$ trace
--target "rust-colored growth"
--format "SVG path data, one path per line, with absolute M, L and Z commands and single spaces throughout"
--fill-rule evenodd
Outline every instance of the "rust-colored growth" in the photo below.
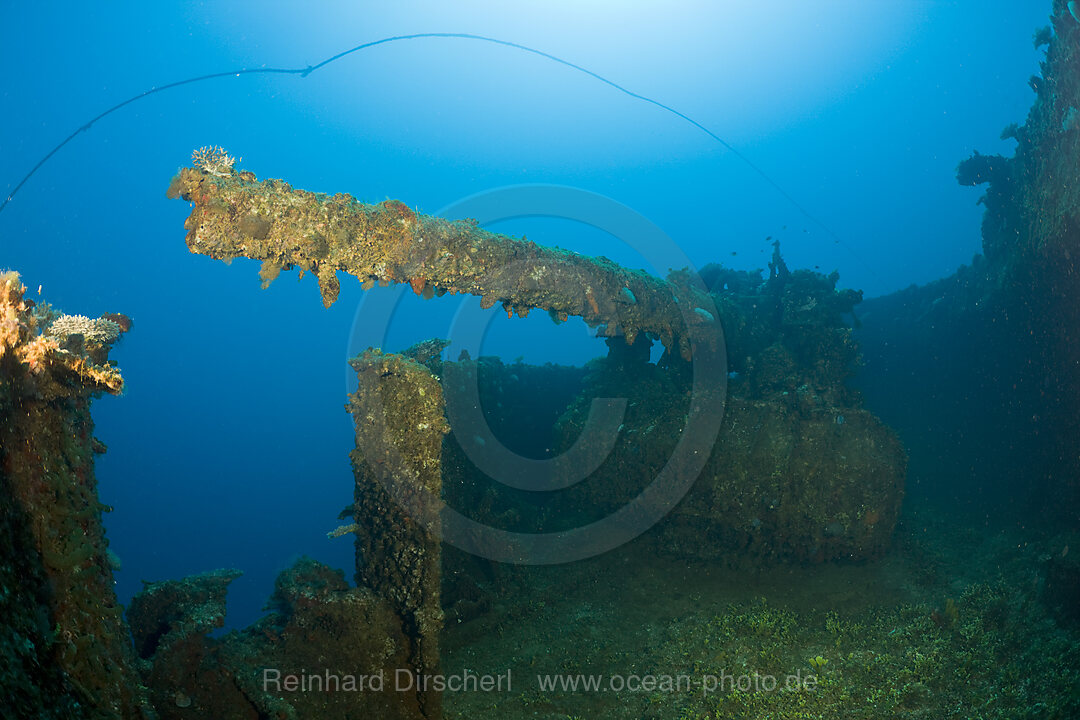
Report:
M 485 231 L 472 221 L 451 221 L 419 214 L 396 199 L 367 205 L 343 193 L 330 196 L 295 189 L 281 180 L 257 181 L 249 171 L 220 176 L 185 167 L 169 186 L 169 196 L 186 199 L 194 205 L 185 225 L 189 250 L 221 260 L 243 257 L 263 261 L 261 276 L 265 286 L 283 269 L 295 268 L 316 274 L 325 306 L 332 304 L 339 294 L 338 270 L 358 277 L 366 289 L 378 283 L 408 282 L 418 294 L 466 293 L 481 296 L 485 309 L 501 302 L 508 313 L 523 316 L 532 308 L 544 309 L 559 319 L 578 315 L 605 336 L 623 335 L 630 343 L 643 332 L 690 359 L 694 343 L 716 343 L 720 328 L 708 293 L 683 279 L 664 280 L 640 271 L 630 271 L 605 258 L 592 258 Z
M 5 628 L 22 637 L 22 661 L 0 672 L 0 696 L 4 696 L 4 716 L 33 717 L 139 718 L 147 716 L 145 696 L 135 673 L 128 632 L 114 591 L 101 513 L 108 508 L 98 500 L 93 463 L 94 452 L 105 447 L 94 440 L 90 403 L 99 392 L 119 393 L 123 385 L 118 369 L 104 363 L 111 341 L 75 335 L 43 334 L 61 318 L 67 317 L 22 299 L 25 289 L 14 272 L 0 273 L 0 584 L 10 593 L 3 603 Z
M 118 313 L 106 313 L 101 317 L 116 323 L 122 333 L 130 331 L 133 326 L 133 322 L 131 318 L 124 314 Z
M 356 481 L 354 515 L 356 526 L 357 583 L 388 599 L 401 617 L 411 644 L 410 657 L 413 671 L 422 675 L 439 672 L 438 636 L 443 623 L 440 601 L 441 564 L 439 512 L 441 504 L 441 459 L 443 435 L 448 431 L 441 386 L 428 369 L 405 356 L 370 350 L 349 362 L 358 375 L 358 390 L 349 397 L 348 410 L 353 414 L 356 427 L 356 450 L 351 454 Z M 420 704 L 426 718 L 441 717 L 441 696 L 433 689 L 418 692 Z

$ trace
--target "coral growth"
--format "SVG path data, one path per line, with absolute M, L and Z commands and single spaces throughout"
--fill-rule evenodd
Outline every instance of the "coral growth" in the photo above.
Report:
M 122 331 L 119 324 L 109 319 L 103 318 L 92 319 L 81 315 L 62 315 L 51 323 L 45 332 L 46 336 L 62 341 L 73 335 L 81 335 L 87 341 L 108 344 L 114 343 L 120 336 Z
M 23 327 L 20 321 L 20 313 L 25 312 L 26 307 L 22 299 L 25 288 L 20 281 L 17 273 L 8 271 L 0 273 L 0 359 L 10 348 L 14 348 L 20 341 L 21 331 Z
M 5 670 L 0 675 L 0 694 L 13 717 L 142 718 L 148 710 L 135 674 L 128 638 L 114 590 L 101 513 L 110 509 L 98 501 L 92 456 L 105 447 L 94 438 L 89 403 L 100 392 L 119 393 L 124 384 L 118 370 L 107 361 L 109 347 L 119 336 L 119 326 L 109 321 L 73 318 L 59 325 L 72 334 L 44 335 L 57 313 L 23 299 L 25 289 L 14 272 L 0 274 L 0 509 L 0 533 L 5 551 L 0 558 L 0 600 L 6 627 L 18 631 L 18 651 L 13 661 L 8 634 L 0 638 Z
M 225 178 L 233 174 L 235 164 L 241 159 L 228 155 L 224 149 L 218 146 L 204 146 L 192 152 L 192 162 L 196 168 L 216 177 Z
M 531 309 L 543 309 L 559 320 L 578 315 L 605 337 L 624 336 L 630 344 L 641 335 L 657 340 L 689 360 L 696 344 L 716 347 L 720 341 L 708 295 L 685 275 L 664 280 L 643 272 L 627 270 L 604 258 L 594 258 L 485 231 L 470 221 L 451 221 L 419 214 L 400 201 L 390 200 L 368 206 L 343 193 L 330 196 L 295 189 L 281 180 L 257 181 L 247 172 L 224 175 L 207 172 L 199 165 L 183 169 L 170 185 L 168 194 L 194 203 L 185 225 L 189 250 L 225 261 L 240 256 L 262 261 L 261 278 L 265 286 L 284 269 L 298 268 L 317 277 L 324 305 L 330 306 L 340 293 L 339 270 L 353 275 L 367 288 L 375 284 L 406 283 L 427 299 L 447 292 L 480 295 L 483 309 L 499 304 L 510 315 L 526 316 Z

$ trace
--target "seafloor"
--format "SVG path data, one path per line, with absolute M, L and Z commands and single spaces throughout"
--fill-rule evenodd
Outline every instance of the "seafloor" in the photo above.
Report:
M 485 717 L 565 720 L 572 718 L 708 719 L 821 718 L 1076 718 L 1080 712 L 1080 633 L 1075 606 L 1054 614 L 1044 602 L 1047 564 L 1075 549 L 1078 536 L 1046 534 L 989 517 L 966 517 L 933 509 L 907 509 L 897 530 L 895 548 L 878 560 L 863 563 L 735 569 L 658 557 L 632 543 L 605 556 L 567 566 L 526 569 L 498 593 L 491 613 L 466 625 L 446 627 L 443 640 L 444 673 L 512 671 L 513 692 L 452 692 L 445 695 L 446 716 L 460 719 Z M 540 676 L 599 677 L 598 690 L 541 690 Z M 818 678 L 814 689 L 783 689 L 788 678 L 797 674 Z M 682 675 L 690 679 L 675 691 L 663 685 L 664 679 Z M 753 680 L 754 674 L 775 676 L 779 689 L 766 691 L 767 681 Z M 647 687 L 652 675 L 653 688 L 616 692 L 625 682 Z M 1072 614 L 1072 625 L 1058 624 Z

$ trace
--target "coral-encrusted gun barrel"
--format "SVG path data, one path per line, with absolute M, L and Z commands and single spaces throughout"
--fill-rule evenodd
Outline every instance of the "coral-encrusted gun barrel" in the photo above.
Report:
M 467 293 L 480 296 L 484 308 L 500 303 L 507 312 L 523 316 L 536 307 L 549 312 L 557 321 L 579 315 L 603 336 L 623 335 L 629 344 L 643 332 L 690 360 L 694 345 L 705 342 L 714 348 L 720 329 L 709 295 L 691 285 L 685 273 L 676 273 L 668 280 L 626 269 L 605 258 L 591 258 L 486 231 L 470 221 L 453 221 L 422 215 L 393 199 L 370 206 L 341 193 L 330 196 L 295 189 L 281 180 L 257 181 L 252 173 L 233 170 L 232 158 L 219 151 L 210 162 L 196 154 L 195 168 L 184 168 L 169 187 L 169 197 L 182 197 L 195 205 L 185 224 L 189 250 L 217 259 L 250 258 L 264 262 L 260 274 L 266 285 L 284 269 L 295 267 L 316 274 L 325 306 L 333 303 L 339 293 L 338 270 L 354 275 L 369 289 L 375 283 L 408 282 L 417 294 Z

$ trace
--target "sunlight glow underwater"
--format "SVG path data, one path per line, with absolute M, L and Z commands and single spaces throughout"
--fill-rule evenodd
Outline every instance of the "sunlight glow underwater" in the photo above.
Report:
M 77 136 L 88 130 L 98 121 L 116 111 L 146 97 L 169 89 L 217 78 L 256 74 L 296 75 L 302 78 L 334 62 L 359 51 L 393 42 L 420 39 L 442 38 L 461 39 L 496 44 L 537 55 L 585 74 L 637 100 L 654 105 L 699 129 L 734 155 L 764 180 L 802 215 L 824 231 L 869 270 L 869 265 L 833 231 L 804 207 L 788 192 L 745 155 L 699 122 L 670 106 L 630 90 L 586 68 L 546 52 L 510 41 L 467 33 L 419 33 L 407 35 L 392 36 L 361 44 L 332 56 L 316 64 L 301 68 L 247 68 L 198 76 L 151 88 L 113 106 L 87 121 L 47 153 L 19 182 L 0 204 L 1 213 L 28 180 L 54 155 Z

